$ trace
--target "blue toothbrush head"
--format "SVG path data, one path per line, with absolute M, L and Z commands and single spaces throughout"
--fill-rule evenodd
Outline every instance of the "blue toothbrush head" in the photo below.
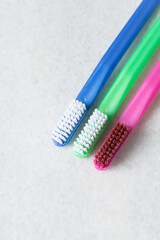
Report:
M 85 104 L 77 100 L 73 100 L 69 106 L 67 110 L 64 114 L 64 115 L 60 120 L 57 125 L 52 134 L 52 139 L 54 144 L 57 146 L 61 147 L 67 145 L 71 138 L 83 119 L 87 112 L 87 108 Z

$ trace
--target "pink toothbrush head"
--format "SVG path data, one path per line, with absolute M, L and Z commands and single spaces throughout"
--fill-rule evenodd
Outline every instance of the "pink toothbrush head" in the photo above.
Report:
M 101 170 L 105 170 L 108 168 L 120 149 L 123 145 L 127 139 L 128 137 L 136 126 L 141 118 L 153 99 L 156 95 L 160 88 L 160 59 L 143 83 L 123 113 L 118 121 L 109 134 L 100 148 L 97 152 L 94 157 L 94 165 L 96 169 Z
M 131 128 L 124 124 L 119 121 L 118 121 L 112 129 L 110 133 L 107 137 L 102 145 L 95 155 L 94 158 L 94 164 L 95 168 L 99 170 L 103 170 L 107 169 L 110 165 L 112 161 L 124 143 L 129 135 L 131 131 Z

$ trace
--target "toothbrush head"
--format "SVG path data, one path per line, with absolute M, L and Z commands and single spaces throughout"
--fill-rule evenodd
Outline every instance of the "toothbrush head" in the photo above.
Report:
M 116 155 L 127 138 L 131 130 L 128 126 L 124 125 L 123 123 L 117 122 L 115 126 L 113 128 L 100 148 L 97 152 L 94 157 L 94 164 L 95 168 L 102 171 L 107 169 L 110 165 Z
M 74 143 L 74 154 L 79 157 L 82 158 L 86 157 L 89 155 L 100 136 L 106 126 L 106 124 L 108 119 L 107 115 L 104 114 L 97 109 L 95 109 L 93 113 L 90 117 L 88 121 L 85 125 L 83 129 Z
M 87 109 L 85 104 L 77 100 L 73 100 L 69 106 L 67 110 L 64 114 L 64 115 L 60 120 L 57 125 L 52 134 L 52 139 L 55 145 L 61 147 L 61 146 L 65 146 L 70 140 L 76 130 L 83 119 L 87 112 Z

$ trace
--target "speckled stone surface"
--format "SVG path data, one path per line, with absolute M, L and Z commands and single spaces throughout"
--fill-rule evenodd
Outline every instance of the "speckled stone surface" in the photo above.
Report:
M 77 94 L 90 75 L 99 60 L 139 4 L 141 0 L 85 0 L 11 0 L 0 0 L 0 6 L 0 240 L 104 240 L 158 240 L 160 235 L 160 97 L 159 93 L 139 124 L 109 169 L 103 172 L 97 171 L 93 165 L 93 155 L 99 147 L 113 126 L 144 79 L 150 71 L 160 56 L 160 48 L 156 53 L 146 67 L 97 145 L 91 156 L 86 159 L 79 159 L 73 155 L 72 145 L 80 130 L 75 135 L 68 147 L 58 148 L 52 144 L 51 133 L 66 107 Z M 118 66 L 91 110 L 97 107 L 118 74 L 160 13 L 160 9 L 157 9 Z

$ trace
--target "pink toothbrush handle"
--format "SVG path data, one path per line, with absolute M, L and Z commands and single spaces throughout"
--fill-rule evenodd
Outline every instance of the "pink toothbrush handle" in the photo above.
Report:
M 156 95 L 160 88 L 160 59 L 155 66 L 142 84 L 130 103 L 127 107 L 124 112 L 121 116 L 119 120 L 122 124 L 123 123 L 132 128 L 134 128 L 137 124 L 146 110 L 153 99 Z

